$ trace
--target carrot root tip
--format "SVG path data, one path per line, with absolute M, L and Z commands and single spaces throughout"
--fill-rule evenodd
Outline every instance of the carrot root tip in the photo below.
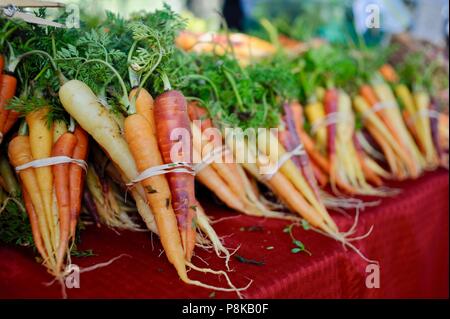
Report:
M 208 268 L 200 268 L 189 262 L 186 262 L 186 265 L 192 269 L 204 273 L 208 273 L 218 275 L 222 275 L 226 278 L 227 283 L 230 288 L 218 287 L 206 284 L 199 281 L 187 279 L 187 283 L 201 287 L 218 291 L 231 292 L 235 292 L 241 300 L 245 297 L 240 292 L 247 290 L 253 282 L 252 279 L 245 287 L 239 288 L 235 287 L 231 281 L 228 275 L 225 271 L 219 270 L 219 271 Z

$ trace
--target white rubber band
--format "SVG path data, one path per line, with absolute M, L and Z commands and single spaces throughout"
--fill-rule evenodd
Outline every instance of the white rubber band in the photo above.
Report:
M 220 148 L 215 149 L 208 154 L 203 161 L 195 165 L 186 162 L 182 162 L 166 164 L 161 165 L 148 168 L 142 172 L 135 178 L 130 182 L 125 185 L 131 187 L 140 182 L 148 178 L 155 176 L 162 175 L 170 173 L 187 173 L 195 176 L 199 172 L 212 163 L 218 157 L 229 152 L 229 150 L 225 145 Z
M 372 107 L 366 110 L 362 113 L 362 117 L 366 119 L 369 114 L 373 114 L 377 113 L 382 110 L 387 109 L 396 108 L 396 106 L 395 104 L 391 102 L 387 102 L 383 103 L 384 102 L 379 102 Z
M 334 113 L 330 113 L 325 117 L 320 120 L 315 122 L 312 126 L 311 131 L 312 134 L 316 134 L 319 128 L 326 126 L 324 127 L 326 127 L 333 124 L 336 124 L 344 122 L 350 122 L 350 118 L 344 116 L 344 113 L 340 112 L 332 112 Z
M 382 110 L 387 109 L 395 108 L 397 106 L 392 102 L 377 102 L 371 109 L 372 111 L 376 113 Z
M 198 173 L 206 167 L 213 163 L 217 158 L 223 154 L 228 154 L 230 151 L 227 147 L 226 145 L 222 146 L 223 147 L 213 149 L 203 160 L 203 161 L 195 165 L 194 168 L 195 173 Z
M 170 173 L 187 173 L 195 176 L 195 171 L 192 165 L 188 163 L 184 162 L 165 164 L 148 168 L 142 172 L 130 182 L 125 185 L 131 187 L 140 182 L 154 176 L 162 175 Z
M 278 171 L 290 158 L 294 156 L 298 156 L 306 154 L 303 144 L 299 144 L 296 148 L 289 152 L 287 152 L 281 156 L 279 160 L 275 166 L 275 168 L 274 172 L 268 174 L 264 174 L 262 175 L 262 179 L 263 181 L 267 181 L 271 179 Z
M 417 112 L 409 119 L 410 123 L 414 123 L 416 122 L 418 118 L 430 118 L 439 119 L 440 115 L 440 114 L 438 111 L 426 109 L 423 109 L 418 112 Z
M 76 159 L 71 158 L 66 156 L 54 156 L 56 157 L 51 157 L 34 160 L 22 165 L 18 166 L 15 168 L 16 172 L 19 172 L 26 169 L 31 168 L 36 168 L 56 165 L 60 164 L 71 163 L 76 164 L 83 168 L 86 172 L 88 166 L 86 162 L 84 160 Z

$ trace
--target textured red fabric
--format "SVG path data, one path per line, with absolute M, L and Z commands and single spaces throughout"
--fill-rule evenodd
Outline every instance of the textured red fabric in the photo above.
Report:
M 246 258 L 265 262 L 263 266 L 240 263 L 233 258 L 230 265 L 235 271 L 229 275 L 236 286 L 245 286 L 251 278 L 254 284 L 244 293 L 247 298 L 397 298 L 422 297 L 448 298 L 449 249 L 448 232 L 448 173 L 441 170 L 428 174 L 416 181 L 409 181 L 395 185 L 403 189 L 401 194 L 393 198 L 384 199 L 382 205 L 362 211 L 357 234 L 363 234 L 374 224 L 374 230 L 371 236 L 355 244 L 369 257 L 379 261 L 381 285 L 379 289 L 369 289 L 365 287 L 366 263 L 352 251 L 346 251 L 337 242 L 311 231 L 295 228 L 294 235 L 304 243 L 313 255 L 291 253 L 292 243 L 283 228 L 289 223 L 284 221 L 259 219 L 235 214 L 214 204 L 204 205 L 214 218 L 235 216 L 214 225 L 219 235 L 223 236 L 227 247 L 234 248 L 241 244 L 238 254 Z M 118 260 L 108 267 L 81 274 L 81 288 L 68 290 L 68 298 L 205 298 L 212 297 L 211 291 L 183 284 L 166 259 L 156 238 L 152 241 L 149 233 L 139 233 L 123 232 L 119 235 L 110 230 L 90 228 L 83 233 L 82 249 L 93 249 L 99 256 L 84 258 L 74 258 L 73 262 L 83 268 L 125 253 L 129 255 Z M 35 262 L 30 250 L 1 246 L 0 251 L 0 298 L 29 298 L 62 297 L 58 284 L 48 287 L 43 284 L 51 280 L 44 268 Z M 199 258 L 194 257 L 193 262 L 199 266 L 205 266 L 203 259 L 212 269 L 224 269 L 224 260 L 217 257 L 212 253 L 197 249 Z M 225 280 L 192 272 L 189 276 L 217 285 L 225 285 Z M 352 220 L 336 213 L 332 215 L 337 221 L 342 230 L 346 230 L 352 224 Z M 215 292 L 215 298 L 236 298 L 233 293 Z M 244 227 L 260 225 L 254 232 Z

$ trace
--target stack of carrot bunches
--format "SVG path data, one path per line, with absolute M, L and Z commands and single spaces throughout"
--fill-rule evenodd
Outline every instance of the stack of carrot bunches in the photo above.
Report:
M 352 109 L 351 97 L 342 89 L 331 88 L 324 92 L 323 101 L 308 103 L 305 109 L 306 116 L 314 129 L 311 133 L 317 144 L 317 149 L 310 145 L 309 152 L 321 167 L 322 171 L 316 169 L 317 175 L 327 173 L 333 192 L 337 194 L 341 192 L 352 195 L 366 195 L 383 196 L 389 193 L 377 188 L 383 184 L 381 178 L 387 175 L 379 165 L 371 160 L 369 156 L 363 152 L 356 138 L 355 123 L 355 115 Z M 322 149 L 322 156 L 314 155 Z M 311 139 L 302 132 L 306 140 Z M 327 157 L 325 162 L 323 156 Z M 322 176 L 320 179 L 326 180 Z
M 229 207 L 237 211 L 248 215 L 272 218 L 277 218 L 295 220 L 294 216 L 278 212 L 272 210 L 260 201 L 260 194 L 254 180 L 248 177 L 241 165 L 233 161 L 233 155 L 229 153 L 230 149 L 222 144 L 222 137 L 215 134 L 218 131 L 210 130 L 208 135 L 208 130 L 214 128 L 214 124 L 207 113 L 205 109 L 200 107 L 197 102 L 190 102 L 188 108 L 190 118 L 192 122 L 192 128 L 194 139 L 194 156 L 200 160 L 213 154 L 217 154 L 216 160 L 198 172 L 196 176 L 197 180 L 209 189 L 224 203 Z
M 274 88 L 277 81 L 291 80 L 299 86 L 297 69 L 304 57 L 292 62 L 292 72 L 278 71 L 277 59 L 240 65 L 231 51 L 222 52 L 225 56 L 181 53 L 175 46 L 176 34 L 184 26 L 179 16 L 166 8 L 127 21 L 111 15 L 95 29 L 44 31 L 20 26 L 9 36 L 10 46 L 25 58 L 21 64 L 20 98 L 12 99 L 16 92 L 16 79 L 11 75 L 0 72 L 0 132 L 2 137 L 13 128 L 19 116 L 24 118 L 17 132 L 2 142 L 7 146 L 9 161 L 16 168 L 36 160 L 62 156 L 89 162 L 87 171 L 75 163 L 30 167 L 17 171 L 22 195 L 31 226 L 34 243 L 50 273 L 59 278 L 64 276 L 81 210 L 90 212 L 97 224 L 104 223 L 110 227 L 139 230 L 139 222 L 127 213 L 137 211 L 146 227 L 159 236 L 167 257 L 185 283 L 223 291 L 242 291 L 232 284 L 226 272 L 197 267 L 191 261 L 198 247 L 213 248 L 217 255 L 225 255 L 227 262 L 230 254 L 213 228 L 195 193 L 195 180 L 203 184 L 231 209 L 249 215 L 299 221 L 359 252 L 351 243 L 352 232 L 343 233 L 330 215 L 328 209 L 360 206 L 361 202 L 351 198 L 357 195 L 387 196 L 396 194 L 394 190 L 382 187 L 387 179 L 401 180 L 419 177 L 424 171 L 448 165 L 448 115 L 438 112 L 428 92 L 406 86 L 392 66 L 383 65 L 372 78 L 352 83 L 330 83 L 327 79 L 338 74 L 317 65 L 311 70 L 299 69 L 308 77 L 320 80 L 302 96 L 294 89 L 288 92 Z M 150 169 L 183 161 L 192 169 L 198 161 L 220 150 L 215 159 L 194 173 L 188 170 L 137 178 Z M 256 135 L 256 143 L 241 135 L 225 135 L 226 129 L 237 122 L 241 129 L 252 117 L 261 120 L 252 122 L 279 129 L 277 134 L 267 130 Z M 226 276 L 228 288 L 216 287 L 189 278 L 188 269 Z M 178 142 L 171 134 L 181 128 L 193 137 L 179 153 L 180 159 L 175 161 L 171 154 Z M 2 187 L 17 196 L 3 181 L 12 180 L 7 171 L 0 168 Z M 49 41 L 24 40 L 32 34 L 48 37 Z M 275 72 L 262 79 L 257 77 L 270 66 Z M 118 196 L 125 191 L 131 195 L 134 205 Z M 262 173 L 268 162 L 277 168 L 269 173 Z M 275 196 L 270 201 L 263 196 L 268 190 Z M 4 68 L 5 56 L 0 56 L 0 70 Z M 235 162 L 218 162 L 231 157 Z M 6 167 L 3 158 L 0 167 Z M 56 113 L 59 121 L 52 120 Z

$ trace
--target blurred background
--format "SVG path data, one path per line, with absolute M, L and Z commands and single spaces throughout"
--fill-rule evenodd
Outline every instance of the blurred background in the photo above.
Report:
M 441 47 L 448 45 L 448 0 L 163 0 L 115 0 L 101 1 L 79 0 L 62 0 L 66 3 L 77 3 L 84 10 L 92 14 L 102 15 L 105 9 L 126 16 L 134 12 L 144 10 L 149 11 L 160 7 L 165 3 L 169 4 L 174 10 L 190 18 L 190 29 L 196 31 L 213 31 L 219 29 L 224 19 L 230 29 L 256 34 L 263 32 L 259 22 L 261 18 L 267 18 L 277 27 L 280 32 L 298 40 L 305 41 L 313 37 L 321 37 L 333 43 L 341 43 L 347 41 L 352 37 L 362 36 L 369 45 L 389 42 L 392 36 L 407 32 L 415 39 L 426 41 Z M 367 29 L 366 22 L 368 14 L 367 7 L 374 4 L 380 9 L 380 28 Z

